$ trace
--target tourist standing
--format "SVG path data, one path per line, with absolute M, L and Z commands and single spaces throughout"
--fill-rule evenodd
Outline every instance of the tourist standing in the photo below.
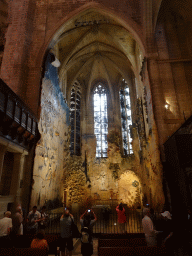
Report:
M 93 241 L 92 236 L 93 230 L 93 226 L 97 219 L 96 215 L 95 214 L 92 209 L 87 209 L 84 214 L 80 217 L 80 221 L 82 229 L 81 230 L 81 254 L 84 256 L 91 256 L 93 253 Z
M 40 221 L 41 215 L 39 211 L 37 211 L 37 206 L 33 206 L 33 207 L 32 211 L 30 211 L 27 217 L 27 229 L 30 234 L 36 234 L 38 231 L 38 222 Z
M 73 246 L 72 229 L 72 223 L 74 220 L 72 213 L 71 215 L 69 209 L 66 207 L 64 210 L 64 212 L 60 219 L 61 236 L 60 243 L 60 247 L 61 255 L 64 256 L 67 254 L 65 252 L 66 248 L 67 248 L 69 252 L 69 256 L 73 255 L 72 254 Z
M 125 233 L 126 217 L 125 209 L 122 204 L 121 202 L 116 208 L 116 209 L 118 216 L 118 223 L 120 231 L 120 233 Z
M 46 212 L 46 206 L 43 206 L 40 215 L 41 213 L 41 220 L 39 222 L 39 227 L 40 229 L 44 229 L 48 226 L 49 218 L 48 214 Z
M 147 243 L 147 246 L 156 246 L 157 244 L 157 239 L 156 235 L 158 234 L 158 231 L 155 230 L 154 227 L 153 223 L 150 217 L 150 209 L 148 208 L 144 208 L 143 212 L 144 216 L 144 219 L 143 217 L 142 222 L 143 230 L 145 234 L 145 238 Z
M 22 225 L 23 221 L 22 210 L 21 206 L 17 206 L 16 211 L 16 212 L 13 217 L 12 219 L 12 223 L 13 227 L 12 228 L 12 232 L 15 236 L 17 234 L 19 235 L 23 235 L 23 223 Z
M 8 212 L 5 212 L 4 219 L 3 217 L 0 221 L 0 247 L 9 248 L 7 247 L 12 247 L 10 238 L 9 236 L 12 226 L 11 212 L 10 211 L 6 211 Z
M 162 213 L 161 214 L 164 223 L 162 228 L 163 234 L 163 243 L 167 245 L 171 244 L 172 240 L 173 232 L 173 226 L 172 219 L 171 215 L 169 211 L 166 211 Z

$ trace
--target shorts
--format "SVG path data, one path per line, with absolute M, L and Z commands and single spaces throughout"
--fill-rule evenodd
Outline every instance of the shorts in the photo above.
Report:
M 67 247 L 68 251 L 72 251 L 73 249 L 73 238 L 71 237 L 69 238 L 60 238 L 60 251 L 63 252 L 65 251 L 65 247 L 66 249 Z

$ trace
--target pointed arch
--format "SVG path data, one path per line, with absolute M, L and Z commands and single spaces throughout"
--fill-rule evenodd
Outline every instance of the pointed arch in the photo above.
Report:
M 67 15 L 65 15 L 63 19 L 58 22 L 47 34 L 45 39 L 37 55 L 35 63 L 36 63 L 36 66 L 41 67 L 43 62 L 44 55 L 48 47 L 49 47 L 53 44 L 58 40 L 62 33 L 62 28 L 66 22 L 70 21 L 71 20 L 75 17 L 81 16 L 84 12 L 93 10 L 106 16 L 112 17 L 116 19 L 123 27 L 131 33 L 133 37 L 137 42 L 144 53 L 145 53 L 145 49 L 143 41 L 143 37 L 142 30 L 141 26 L 137 24 L 134 20 L 126 16 L 127 17 L 121 17 L 114 11 L 110 9 L 110 10 L 102 5 L 97 3 L 88 3 L 82 6 L 71 12 Z

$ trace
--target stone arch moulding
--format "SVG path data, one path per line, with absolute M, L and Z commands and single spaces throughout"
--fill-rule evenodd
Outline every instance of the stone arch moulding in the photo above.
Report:
M 53 27 L 53 28 L 47 35 L 37 55 L 35 63 L 36 63 L 36 66 L 41 67 L 44 57 L 46 51 L 54 37 L 58 38 L 60 35 L 58 31 L 60 30 L 60 29 L 64 24 L 72 19 L 81 15 L 85 12 L 89 10 L 90 11 L 91 10 L 96 11 L 104 15 L 115 18 L 121 25 L 131 33 L 133 37 L 139 45 L 143 53 L 144 56 L 145 54 L 145 46 L 144 48 L 142 29 L 133 19 L 127 17 L 127 16 L 122 18 L 122 14 L 121 16 L 117 13 L 114 11 L 110 9 L 110 10 L 102 5 L 97 3 L 88 3 L 75 10 L 71 12 L 67 15 Z

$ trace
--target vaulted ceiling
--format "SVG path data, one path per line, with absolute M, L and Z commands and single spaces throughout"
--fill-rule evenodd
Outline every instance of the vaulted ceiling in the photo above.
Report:
M 72 85 L 75 80 L 78 80 L 83 86 L 87 88 L 91 86 L 93 82 L 99 79 L 106 81 L 109 85 L 113 86 L 118 84 L 121 77 L 127 78 L 127 79 L 131 77 L 132 70 L 136 70 L 135 50 L 136 52 L 136 42 L 130 32 L 128 31 L 114 19 L 106 15 L 100 13 L 94 10 L 87 12 L 65 24 L 59 32 L 59 36 L 56 41 L 55 48 L 61 65 L 59 69 L 59 74 L 61 78 L 64 74 L 67 78 L 67 85 Z
M 71 86 L 76 79 L 86 88 L 90 87 L 96 80 L 101 79 L 106 81 L 109 85 L 114 86 L 118 84 L 121 77 L 129 79 L 134 72 L 139 69 L 143 56 L 138 44 L 133 36 L 115 17 L 99 11 L 95 9 L 92 9 L 80 14 L 67 22 L 62 26 L 53 40 L 54 42 L 54 48 L 61 65 L 59 68 L 59 75 L 61 79 L 65 76 L 67 79 L 67 85 Z M 190 0 L 182 0 L 180 1 L 170 0 L 168 5 L 167 1 L 157 0 L 152 1 L 152 15 L 151 20 L 154 27 L 156 23 L 160 7 L 163 6 L 168 7 L 186 19 L 191 19 L 192 7 Z M 140 60 L 136 59 L 136 52 L 140 58 Z

